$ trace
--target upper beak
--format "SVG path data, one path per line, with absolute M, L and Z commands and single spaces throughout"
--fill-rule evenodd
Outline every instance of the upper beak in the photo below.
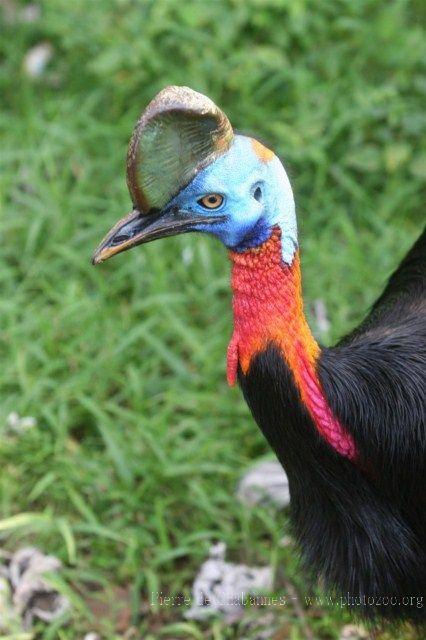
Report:
M 224 218 L 223 217 L 194 215 L 176 208 L 170 208 L 162 212 L 145 215 L 136 209 L 118 221 L 105 237 L 95 251 L 92 258 L 92 264 L 98 264 L 117 254 L 140 244 L 161 238 L 187 232 L 193 230 L 196 225 L 203 224 L 211 224 Z

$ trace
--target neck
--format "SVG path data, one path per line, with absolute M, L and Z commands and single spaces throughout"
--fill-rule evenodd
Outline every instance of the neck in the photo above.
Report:
M 320 354 L 320 349 L 309 328 L 303 309 L 300 263 L 299 254 L 295 254 L 292 264 L 287 266 L 282 260 L 281 241 L 281 230 L 276 226 L 270 238 L 259 247 L 240 253 L 231 251 L 234 324 L 234 333 L 228 349 L 228 382 L 234 385 L 239 367 L 244 375 L 248 372 L 253 358 L 272 344 L 278 347 L 293 375 L 302 401 L 309 412 L 320 434 L 336 451 L 352 460 L 357 457 L 354 442 L 332 413 L 325 397 L 318 378 L 316 365 Z

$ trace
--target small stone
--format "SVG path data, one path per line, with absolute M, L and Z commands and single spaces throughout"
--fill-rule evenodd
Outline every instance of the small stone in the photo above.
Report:
M 29 50 L 25 56 L 23 66 L 25 73 L 31 78 L 39 78 L 43 73 L 47 64 L 53 56 L 53 48 L 51 44 L 47 42 L 43 42 L 36 45 Z
M 20 417 L 19 419 L 19 415 L 15 410 L 8 415 L 6 419 L 6 423 L 9 428 L 14 429 L 19 425 Z
M 67 598 L 56 591 L 44 577 L 44 573 L 57 571 L 62 567 L 59 559 L 51 555 L 46 555 L 36 548 L 26 547 L 16 552 L 11 558 L 8 570 L 13 592 L 12 600 L 15 611 L 21 616 L 26 629 L 30 629 L 35 619 L 46 622 L 50 622 L 56 619 L 69 610 L 70 604 Z
M 26 416 L 21 418 L 20 425 L 21 429 L 24 430 L 30 429 L 35 427 L 37 423 L 35 418 L 31 416 Z
M 229 625 L 241 619 L 244 613 L 244 598 L 257 593 L 272 590 L 273 575 L 272 568 L 268 566 L 264 567 L 252 567 L 241 564 L 229 563 L 225 561 L 226 545 L 222 542 L 211 547 L 208 560 L 203 563 L 194 581 L 192 592 L 193 596 L 192 608 L 184 615 L 190 619 L 203 620 L 213 614 L 221 614 Z
M 280 539 L 279 544 L 279 546 L 283 548 L 285 548 L 293 545 L 294 544 L 294 540 L 291 536 L 287 535 L 285 535 Z
M 239 483 L 237 490 L 237 498 L 244 504 L 248 506 L 271 503 L 280 508 L 285 508 L 290 503 L 290 496 L 287 476 L 279 463 L 274 461 L 263 461 L 254 465 L 242 478 Z
M 185 247 L 184 248 L 182 252 L 182 261 L 185 266 L 189 265 L 193 262 L 194 256 L 193 248 L 189 245 Z
M 32 416 L 27 416 L 21 417 L 15 410 L 7 416 L 6 420 L 6 424 L 9 430 L 17 434 L 21 434 L 30 429 L 34 428 L 37 424 L 37 420 Z
M 366 640 L 369 636 L 365 628 L 359 625 L 352 624 L 348 624 L 342 628 L 339 640 Z

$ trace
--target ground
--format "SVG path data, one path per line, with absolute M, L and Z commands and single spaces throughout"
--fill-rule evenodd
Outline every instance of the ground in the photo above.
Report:
M 151 592 L 190 594 L 191 580 L 213 541 L 226 541 L 231 559 L 256 564 L 271 563 L 277 572 L 277 594 L 296 589 L 301 605 L 281 610 L 281 638 L 337 639 L 350 616 L 338 607 L 305 604 L 305 596 L 315 592 L 298 565 L 295 547 L 280 544 L 288 529 L 285 515 L 268 508 L 245 509 L 233 496 L 238 479 L 253 461 L 271 454 L 237 390 L 226 387 L 224 354 L 231 331 L 229 264 L 223 247 L 206 237 L 188 235 L 137 249 L 95 269 L 90 263 L 91 253 L 111 224 L 130 209 L 124 174 L 125 149 L 134 123 L 149 99 L 166 84 L 185 84 L 206 93 L 222 106 L 238 129 L 256 133 L 282 156 L 294 185 L 299 220 L 306 306 L 314 331 L 327 344 L 356 324 L 381 290 L 387 277 L 419 233 L 424 219 L 422 184 L 426 173 L 425 130 L 425 37 L 420 25 L 421 1 L 284 0 L 199 2 L 110 0 L 99 2 L 52 0 L 31 4 L 2 0 L 0 4 L 0 210 L 1 214 L 0 273 L 0 467 L 0 542 L 8 550 L 31 544 L 60 557 L 65 566 L 57 585 L 73 602 L 72 618 L 38 630 L 39 638 L 81 638 L 86 631 L 99 630 L 105 638 L 119 638 L 132 626 L 136 638 L 240 638 L 242 633 L 218 620 L 208 625 L 185 621 L 181 609 L 151 605 Z M 6 417 L 13 411 L 36 418 L 37 425 L 19 436 L 6 428 Z M 51 57 L 41 72 L 28 70 L 28 53 L 40 43 Z M 319 299 L 325 306 L 331 329 L 325 330 L 312 308 Z

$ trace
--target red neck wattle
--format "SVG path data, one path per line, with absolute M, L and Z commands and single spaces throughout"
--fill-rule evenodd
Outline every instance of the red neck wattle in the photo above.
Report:
M 302 400 L 309 412 L 320 434 L 338 453 L 352 460 L 356 460 L 357 454 L 354 441 L 333 414 L 324 395 L 316 370 L 316 363 L 321 351 L 311 332 L 304 316 L 301 284 L 300 259 L 297 251 L 291 265 L 287 265 L 282 261 L 281 244 L 281 229 L 275 228 L 270 238 L 259 247 L 239 253 L 231 251 L 232 272 L 231 279 L 233 294 L 234 332 L 228 348 L 227 369 L 228 382 L 234 385 L 239 364 L 244 375 L 248 372 L 253 357 L 272 344 L 278 347 L 292 372 Z

